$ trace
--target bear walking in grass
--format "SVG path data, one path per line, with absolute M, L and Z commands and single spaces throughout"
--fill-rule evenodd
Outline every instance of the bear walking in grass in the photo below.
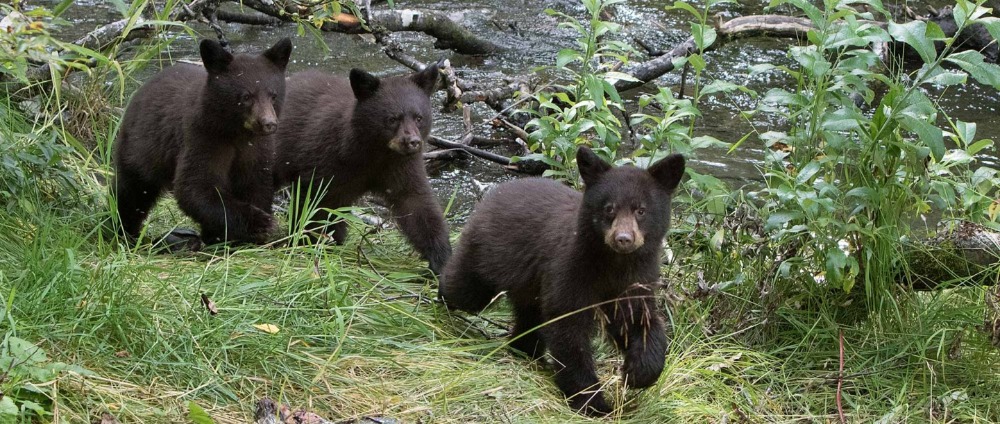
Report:
M 555 381 L 574 409 L 594 416 L 612 412 L 600 389 L 590 342 L 597 321 L 605 322 L 611 340 L 624 355 L 624 380 L 627 387 L 642 388 L 655 384 L 662 370 L 667 346 L 664 318 L 655 302 L 652 290 L 660 275 L 661 245 L 669 226 L 671 197 L 684 172 L 684 157 L 671 154 L 644 170 L 630 166 L 613 168 L 584 146 L 577 153 L 578 168 L 586 186 L 583 195 L 557 182 L 538 178 L 517 180 L 497 186 L 479 203 L 464 229 L 454 253 L 441 276 L 440 294 L 448 306 L 475 313 L 484 309 L 500 291 L 506 291 L 513 308 L 515 321 L 510 346 L 537 359 L 548 349 L 556 366 Z
M 451 252 L 448 231 L 441 208 L 430 187 L 423 160 L 423 144 L 430 132 L 432 120 L 430 98 L 438 80 L 438 65 L 434 64 L 415 74 L 380 79 L 362 70 L 352 69 L 349 80 L 314 71 L 295 74 L 288 81 L 288 108 L 277 136 L 275 183 L 281 186 L 296 185 L 302 193 L 311 183 L 313 194 L 321 187 L 327 191 L 318 202 L 320 212 L 315 221 L 329 220 L 328 210 L 351 205 L 364 194 L 372 193 L 384 199 L 402 233 L 428 263 L 431 270 L 438 274 Z M 339 222 L 332 224 L 332 239 L 341 245 L 347 236 L 347 224 Z M 300 195 L 299 204 L 301 209 L 308 199 Z
M 172 190 L 180 208 L 201 226 L 203 242 L 265 243 L 276 227 L 271 211 L 274 191 L 272 173 L 273 135 L 277 129 L 285 92 L 285 71 L 292 48 L 290 40 L 286 37 L 260 55 L 231 55 L 216 41 L 202 40 L 199 51 L 205 67 L 189 64 L 179 64 L 163 70 L 140 88 L 133 97 L 124 116 L 114 148 L 115 180 L 113 184 L 122 230 L 132 239 L 139 236 L 143 222 L 164 189 Z

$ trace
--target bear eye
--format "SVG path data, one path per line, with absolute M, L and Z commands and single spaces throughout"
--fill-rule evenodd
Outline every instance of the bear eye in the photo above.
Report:
M 245 93 L 241 94 L 239 99 L 241 103 L 245 103 L 249 102 L 252 98 L 251 94 L 248 92 L 243 92 Z
M 615 211 L 614 205 L 613 204 L 609 204 L 605 206 L 604 211 L 606 215 L 613 215 Z
M 395 125 L 396 124 L 400 122 L 401 118 L 401 116 L 399 115 L 392 115 L 387 119 L 388 123 Z
M 635 211 L 635 212 L 638 216 L 642 216 L 644 215 L 646 211 L 644 207 L 638 207 Z
M 416 123 L 419 124 L 422 122 L 422 116 L 418 115 L 414 117 Z

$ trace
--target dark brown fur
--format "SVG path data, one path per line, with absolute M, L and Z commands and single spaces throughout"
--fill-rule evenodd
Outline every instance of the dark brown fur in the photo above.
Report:
M 203 241 L 210 243 L 226 241 L 260 243 L 266 241 L 274 226 L 271 208 L 273 193 L 271 166 L 273 151 L 272 134 L 276 131 L 285 91 L 285 70 L 292 47 L 287 37 L 260 55 L 230 55 L 215 41 L 203 40 L 200 47 L 204 66 L 180 64 L 165 69 L 143 85 L 133 97 L 125 114 L 114 148 L 116 178 L 113 187 L 123 231 L 132 239 L 138 236 L 147 215 L 164 189 L 172 190 L 180 208 L 201 226 Z
M 432 120 L 430 98 L 438 78 L 438 66 L 432 65 L 423 71 L 411 75 L 379 79 L 361 70 L 352 69 L 349 80 L 314 71 L 295 74 L 288 80 L 288 108 L 277 136 L 276 183 L 281 186 L 298 183 L 302 188 L 314 181 L 313 188 L 326 187 L 327 191 L 319 206 L 328 209 L 350 206 L 363 194 L 372 193 L 385 199 L 401 231 L 418 252 L 429 262 L 429 268 L 437 274 L 451 253 L 447 227 L 442 210 L 430 187 L 422 157 L 423 143 L 429 135 Z M 332 225 L 332 238 L 341 245 L 347 236 L 347 225 L 341 222 Z M 328 220 L 330 216 L 323 212 L 318 221 Z
M 624 375 L 627 386 L 641 388 L 653 385 L 662 371 L 667 343 L 663 317 L 653 298 L 652 285 L 658 280 L 662 241 L 669 226 L 671 195 L 684 172 L 684 159 L 675 154 L 652 165 L 648 171 L 632 167 L 612 168 L 583 146 L 576 157 L 587 189 L 581 194 L 559 183 L 544 179 L 523 179 L 499 185 L 487 195 L 477 207 L 463 231 L 454 254 L 442 273 L 440 294 L 449 306 L 476 313 L 484 308 L 499 292 L 506 291 L 516 316 L 510 346 L 537 358 L 548 349 L 555 361 L 556 382 L 574 409 L 597 416 L 612 411 L 600 391 L 590 341 L 600 312 L 607 318 L 606 331 L 624 356 Z

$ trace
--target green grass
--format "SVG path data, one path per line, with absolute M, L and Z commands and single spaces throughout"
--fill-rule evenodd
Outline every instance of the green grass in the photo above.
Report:
M 105 187 L 93 176 L 107 171 L 87 154 L 64 154 L 53 164 L 32 165 L 25 155 L 41 143 L 61 143 L 60 130 L 50 123 L 32 123 L 10 111 L 3 123 L 4 204 L 0 205 L 0 335 L 36 342 L 51 360 L 79 366 L 89 372 L 64 371 L 51 378 L 29 375 L 0 383 L 7 396 L 38 401 L 50 414 L 40 421 L 88 422 L 108 411 L 124 422 L 165 423 L 187 422 L 188 401 L 195 401 L 219 423 L 249 423 L 257 400 L 267 396 L 339 421 L 368 416 L 386 416 L 405 422 L 527 422 L 556 423 L 593 421 L 570 411 L 552 381 L 549 367 L 520 359 L 505 350 L 503 336 L 511 316 L 503 302 L 488 309 L 485 319 L 451 314 L 433 301 L 437 284 L 395 230 L 353 236 L 345 246 L 268 247 L 178 255 L 153 254 L 145 247 L 131 248 L 106 235 L 109 219 Z M 620 389 L 621 358 L 602 342 L 598 351 L 599 374 L 620 410 L 609 422 L 835 422 L 840 331 L 844 338 L 843 408 L 849 422 L 1000 422 L 1000 369 L 997 351 L 978 329 L 985 311 L 982 288 L 900 295 L 891 306 L 843 324 L 829 312 L 810 310 L 793 298 L 764 302 L 752 277 L 719 293 L 696 296 L 698 270 L 719 281 L 770 267 L 769 257 L 716 255 L 678 243 L 673 249 L 682 260 L 663 270 L 672 285 L 663 297 L 673 323 L 673 339 L 663 374 L 655 387 L 640 392 Z M 183 220 L 172 200 L 164 199 L 151 219 L 150 234 L 160 234 Z M 682 233 L 716 231 L 685 224 L 685 210 L 675 219 Z M 200 301 L 203 293 L 217 305 L 219 315 L 210 315 Z M 279 329 L 272 335 L 254 326 L 271 323 Z M 14 165 L 29 171 L 23 179 L 13 178 Z M 108 134 L 98 139 L 98 151 L 107 152 Z

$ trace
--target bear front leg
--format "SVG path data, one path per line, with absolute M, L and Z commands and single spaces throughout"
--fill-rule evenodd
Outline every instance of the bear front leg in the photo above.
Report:
M 230 178 L 233 198 L 246 203 L 272 217 L 270 226 L 262 227 L 252 227 L 248 229 L 250 236 L 257 243 L 265 243 L 280 236 L 277 221 L 273 219 L 274 183 L 271 168 L 271 149 L 267 146 L 267 142 L 260 142 L 256 149 L 247 149 L 239 151 L 236 160 L 232 167 Z
M 266 243 L 265 235 L 270 234 L 275 225 L 272 215 L 232 195 L 229 174 L 233 156 L 217 150 L 201 151 L 190 148 L 182 151 L 174 184 L 174 193 L 180 208 L 201 226 L 203 240 L 208 244 L 223 242 L 252 243 Z
M 384 191 L 384 196 L 388 203 L 391 212 L 400 230 L 412 246 L 428 263 L 431 271 L 439 276 L 452 252 L 448 234 L 448 227 L 444 219 L 443 212 L 430 186 L 425 174 L 421 172 L 422 178 L 410 178 L 398 179 L 399 185 Z M 420 161 L 419 166 L 424 166 Z
M 259 140 L 252 145 L 244 148 L 239 151 L 230 176 L 234 196 L 250 204 L 267 213 L 272 213 L 273 209 L 275 187 L 272 169 L 272 161 L 273 150 L 270 140 Z
M 557 319 L 542 327 L 543 338 L 554 360 L 555 373 L 554 378 L 557 385 L 567 398 L 570 408 L 591 416 L 603 416 L 613 411 L 605 399 L 596 372 L 590 340 L 594 321 L 593 313 L 589 310 L 570 312 L 572 314 L 564 317 L 562 313 L 551 313 L 549 319 Z
M 624 365 L 623 372 L 626 386 L 633 388 L 645 388 L 655 384 L 663 370 L 667 346 L 667 340 L 663 315 L 657 307 L 654 295 L 651 289 L 642 285 L 634 285 L 621 294 L 616 301 L 602 306 L 603 311 L 609 319 L 606 325 L 607 332 L 616 346 L 624 355 Z
M 543 322 L 541 311 L 536 305 L 524 304 L 513 302 L 515 323 L 510 336 L 510 347 L 527 355 L 532 359 L 538 359 L 543 356 L 546 348 L 543 340 L 540 335 L 541 331 L 539 327 Z

